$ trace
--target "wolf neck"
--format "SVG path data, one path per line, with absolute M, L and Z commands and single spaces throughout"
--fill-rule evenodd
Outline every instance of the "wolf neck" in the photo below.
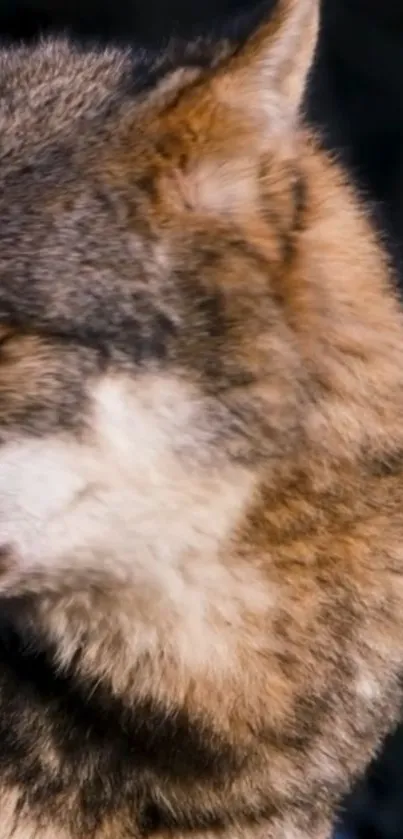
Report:
M 216 625 L 198 613 L 197 604 L 184 600 L 187 616 L 170 613 L 167 604 L 160 603 L 160 618 L 140 619 L 130 611 L 130 597 L 121 592 L 120 599 L 100 602 L 97 597 L 88 593 L 81 598 L 75 596 L 67 597 L 40 598 L 33 607 L 31 623 L 33 638 L 39 637 L 39 648 L 49 649 L 53 668 L 89 693 L 99 685 L 112 697 L 121 698 L 128 711 L 139 703 L 151 700 L 169 712 L 185 706 L 190 714 L 209 718 L 213 706 L 218 728 L 228 729 L 231 719 L 230 707 L 234 691 L 239 682 L 236 630 L 234 626 Z M 256 581 L 249 582 L 249 598 L 263 601 L 264 596 Z M 235 603 L 229 594 L 227 608 L 222 590 L 223 611 L 231 607 L 237 620 Z M 264 608 L 261 601 L 257 608 Z M 269 604 L 263 605 L 266 612 Z
M 321 447 L 323 456 L 326 450 L 332 459 L 354 457 L 363 450 L 380 452 L 393 441 L 402 440 L 401 421 L 403 406 L 403 316 L 393 290 L 393 279 L 386 257 L 368 220 L 368 213 L 347 185 L 342 170 L 317 150 L 310 137 L 305 141 L 308 152 L 302 165 L 305 178 L 308 185 L 303 227 L 299 232 L 293 267 L 286 281 L 286 310 L 299 346 L 310 384 L 311 409 L 307 414 L 305 428 L 310 447 Z

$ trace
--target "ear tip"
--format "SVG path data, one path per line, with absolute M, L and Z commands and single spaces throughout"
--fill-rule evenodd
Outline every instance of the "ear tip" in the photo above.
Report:
M 275 112 L 297 113 L 304 95 L 308 74 L 313 62 L 319 27 L 319 10 L 320 0 L 266 0 L 260 7 L 260 23 L 245 44 L 239 49 L 226 69 L 226 77 L 231 80 L 239 103 L 244 100 L 246 107 L 255 111 L 272 110 L 271 103 L 275 100 Z M 265 9 L 268 14 L 261 14 Z

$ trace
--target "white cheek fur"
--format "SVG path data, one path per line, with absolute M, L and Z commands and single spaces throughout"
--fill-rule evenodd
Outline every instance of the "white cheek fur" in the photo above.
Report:
M 192 434 L 192 413 L 195 403 L 194 396 L 182 383 L 151 380 L 143 384 L 141 396 L 126 382 L 111 378 L 102 381 L 94 391 L 91 431 L 82 443 L 62 434 L 37 440 L 26 438 L 0 448 L 0 546 L 9 546 L 17 558 L 20 573 L 42 572 L 53 577 L 60 572 L 105 573 L 122 581 L 158 583 L 163 577 L 165 586 L 178 585 L 176 569 L 182 558 L 192 553 L 213 556 L 233 527 L 253 489 L 254 478 L 245 470 L 226 467 L 210 475 L 194 461 L 182 463 L 176 452 L 176 442 Z
M 41 440 L 25 440 L 18 443 L 14 443 L 3 446 L 0 450 L 0 544 L 10 544 L 19 554 L 27 555 L 38 540 L 42 539 L 46 526 L 56 517 L 62 513 L 84 486 L 84 477 L 80 468 L 79 451 L 74 452 L 74 447 L 59 439 Z M 74 460 L 78 465 L 74 469 Z
M 177 661 L 193 673 L 203 668 L 225 673 L 236 660 L 235 649 L 244 611 L 262 616 L 263 626 L 268 611 L 275 607 L 276 591 L 263 583 L 261 572 L 247 564 L 226 563 L 226 551 L 233 532 L 253 497 L 256 478 L 246 470 L 223 462 L 211 471 L 197 463 L 197 456 L 184 462 L 177 455 L 177 441 L 187 437 L 186 449 L 191 452 L 192 404 L 186 389 L 176 385 L 145 389 L 143 399 L 118 381 L 106 381 L 95 391 L 92 429 L 81 442 L 62 435 L 35 441 L 26 438 L 0 449 L 0 545 L 8 544 L 12 549 L 11 562 L 0 575 L 0 594 L 12 594 L 22 591 L 51 592 L 88 600 L 87 621 L 94 620 L 89 581 L 116 602 L 108 631 L 121 632 L 129 671 L 140 652 L 154 650 L 156 662 L 168 646 Z M 66 661 L 75 647 L 74 632 L 57 608 L 51 620 Z

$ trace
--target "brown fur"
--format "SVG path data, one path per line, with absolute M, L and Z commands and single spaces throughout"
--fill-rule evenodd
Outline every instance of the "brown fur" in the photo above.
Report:
M 341 170 L 321 152 L 302 126 L 299 111 L 316 38 L 316 0 L 280 0 L 274 14 L 244 47 L 209 69 L 180 65 L 171 74 L 154 69 L 152 86 L 135 85 L 140 66 L 135 57 L 115 51 L 87 53 L 61 41 L 0 54 L 2 84 L 0 181 L 0 579 L 3 613 L 0 637 L 0 839 L 123 839 L 142 836 L 247 839 L 321 839 L 328 836 L 338 800 L 369 761 L 385 733 L 393 726 L 401 696 L 403 576 L 403 321 L 391 291 L 386 260 Z

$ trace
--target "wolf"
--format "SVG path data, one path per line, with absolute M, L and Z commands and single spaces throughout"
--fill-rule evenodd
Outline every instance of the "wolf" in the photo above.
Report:
M 281 0 L 242 43 L 199 41 L 183 50 L 173 40 L 162 54 L 78 45 L 61 38 L 0 50 L 0 839 L 283 839 L 329 837 L 338 802 L 367 765 L 397 720 L 401 701 L 403 576 L 403 316 L 394 294 L 389 262 L 346 174 L 305 125 L 300 113 L 318 36 L 318 0 Z

